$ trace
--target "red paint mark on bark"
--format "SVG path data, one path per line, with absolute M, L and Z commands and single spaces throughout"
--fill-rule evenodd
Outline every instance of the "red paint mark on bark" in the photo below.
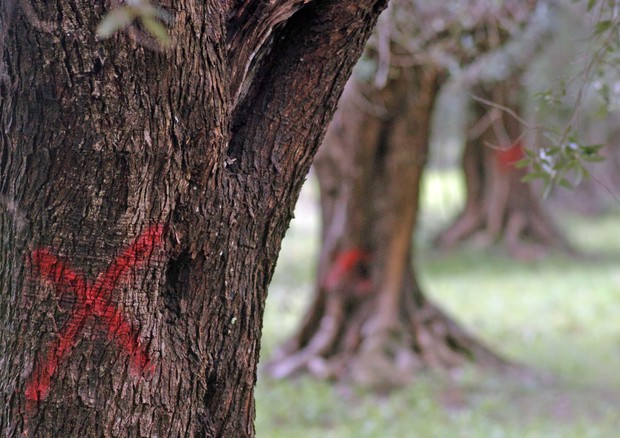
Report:
M 353 273 L 358 267 L 363 266 L 369 263 L 371 256 L 370 252 L 357 248 L 343 252 L 336 258 L 332 268 L 326 277 L 324 285 L 328 289 L 335 290 L 343 279 Z M 372 285 L 370 280 L 361 275 L 356 288 L 359 289 L 357 294 L 364 294 L 371 290 Z
M 162 243 L 163 226 L 157 225 L 149 228 L 130 245 L 91 283 L 81 274 L 73 270 L 67 263 L 44 248 L 32 252 L 30 260 L 32 267 L 36 269 L 41 277 L 54 285 L 59 296 L 71 291 L 76 294 L 76 301 L 69 319 L 62 328 L 57 339 L 51 343 L 44 358 L 40 358 L 26 386 L 25 394 L 28 400 L 37 401 L 45 399 L 49 392 L 52 378 L 58 367 L 68 355 L 87 319 L 92 316 L 98 318 L 107 330 L 108 337 L 115 340 L 130 357 L 132 368 L 140 372 L 152 373 L 154 368 L 145 349 L 139 341 L 131 326 L 125 319 L 122 313 L 111 301 L 113 291 L 123 281 L 130 270 L 146 260 L 157 246 Z
M 505 172 L 509 172 L 513 169 L 515 164 L 519 161 L 525 157 L 522 142 L 519 140 L 511 146 L 505 149 L 497 149 L 495 152 L 495 157 L 499 165 L 501 170 Z

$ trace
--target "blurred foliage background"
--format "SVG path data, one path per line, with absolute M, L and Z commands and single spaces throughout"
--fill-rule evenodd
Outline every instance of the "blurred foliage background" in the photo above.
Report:
M 540 127 L 559 138 L 572 139 L 580 145 L 602 144 L 603 163 L 582 163 L 592 177 L 573 190 L 554 188 L 544 203 L 578 254 L 552 252 L 528 261 L 517 260 L 501 246 L 480 246 L 475 239 L 448 251 L 435 250 L 432 239 L 455 219 L 465 202 L 464 179 L 458 163 L 465 140 L 463 134 L 467 118 L 467 90 L 446 86 L 435 111 L 430 163 L 423 176 L 420 224 L 412 239 L 420 282 L 431 298 L 503 356 L 525 365 L 530 372 L 507 374 L 473 365 L 450 371 L 430 371 L 419 374 L 411 385 L 390 392 L 372 391 L 354 385 L 334 384 L 304 376 L 279 381 L 260 373 L 257 389 L 257 436 L 268 437 L 616 437 L 620 428 L 620 205 L 620 127 L 620 83 L 617 71 L 618 4 L 606 1 L 583 1 L 566 1 L 552 38 L 540 53 L 528 63 L 522 94 L 526 101 L 529 143 L 550 146 L 542 140 Z M 264 324 L 261 359 L 264 363 L 297 326 L 313 294 L 319 246 L 320 225 L 317 184 L 312 174 L 303 190 L 271 284 Z M 537 192 L 542 194 L 542 183 L 535 182 Z

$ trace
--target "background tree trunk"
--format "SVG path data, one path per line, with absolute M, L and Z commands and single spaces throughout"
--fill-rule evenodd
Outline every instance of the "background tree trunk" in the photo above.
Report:
M 304 370 L 323 377 L 354 380 L 369 385 L 398 385 L 408 382 L 420 366 L 453 367 L 469 360 L 497 363 L 502 361 L 470 336 L 424 296 L 417 283 L 412 265 L 411 239 L 417 219 L 421 174 L 426 161 L 431 113 L 441 78 L 436 68 L 426 66 L 410 69 L 400 69 L 382 90 L 354 79 L 349 82 L 315 163 L 320 186 L 323 228 L 315 297 L 299 330 L 276 354 L 268 368 L 272 375 L 281 377 Z
M 475 123 L 470 129 L 462 160 L 466 189 L 466 203 L 462 212 L 454 222 L 435 239 L 440 248 L 450 248 L 475 235 L 483 245 L 503 241 L 514 256 L 527 259 L 541 255 L 549 248 L 570 249 L 562 234 L 545 211 L 533 187 L 521 181 L 528 170 L 515 168 L 515 163 L 525 157 L 523 127 L 514 116 L 520 114 L 518 81 L 515 77 L 498 85 L 494 85 L 490 92 L 480 87 L 473 93 L 499 106 L 494 107 L 478 102 L 473 103 Z
M 165 1 L 160 3 L 175 17 L 174 48 L 157 54 L 119 34 L 110 41 L 96 42 L 94 30 L 106 11 L 104 1 L 34 0 L 20 12 L 12 2 L 2 2 L 0 21 L 0 300 L 0 436 L 72 437 L 79 436 L 237 437 L 254 435 L 254 388 L 264 302 L 282 238 L 303 181 L 346 80 L 385 1 L 345 1 L 205 2 Z

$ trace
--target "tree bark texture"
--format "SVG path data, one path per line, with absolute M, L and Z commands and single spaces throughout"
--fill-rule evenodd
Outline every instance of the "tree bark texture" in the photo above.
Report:
M 276 354 L 268 369 L 273 376 L 281 377 L 304 371 L 326 378 L 349 380 L 380 388 L 396 386 L 409 382 L 415 372 L 425 366 L 451 368 L 473 359 L 500 364 L 501 360 L 464 331 L 449 317 L 427 299 L 419 288 L 412 265 L 411 237 L 415 229 L 419 201 L 420 179 L 427 156 L 431 113 L 442 78 L 438 70 L 429 65 L 399 70 L 382 90 L 354 78 L 349 81 L 315 163 L 320 186 L 322 218 L 322 245 L 319 257 L 316 290 L 312 304 L 299 330 Z
M 174 17 L 172 50 L 150 51 L 123 32 L 104 42 L 96 41 L 94 29 L 112 5 L 105 1 L 34 0 L 2 3 L 0 21 L 0 381 L 0 436 L 67 437 L 83 436 L 128 437 L 253 436 L 255 383 L 264 303 L 280 244 L 301 186 L 349 74 L 378 15 L 385 4 L 384 0 L 340 1 L 161 1 L 161 6 Z
M 473 93 L 497 106 L 477 102 L 473 103 L 473 125 L 469 131 L 462 162 L 466 186 L 466 205 L 453 224 L 439 234 L 435 242 L 442 248 L 450 248 L 475 235 L 484 245 L 503 241 L 514 256 L 526 259 L 543 255 L 546 250 L 552 247 L 569 251 L 569 245 L 544 208 L 533 187 L 522 181 L 528 170 L 516 168 L 515 164 L 524 157 L 525 140 L 521 122 L 515 116 L 519 117 L 519 87 L 516 78 L 486 88 L 480 87 Z

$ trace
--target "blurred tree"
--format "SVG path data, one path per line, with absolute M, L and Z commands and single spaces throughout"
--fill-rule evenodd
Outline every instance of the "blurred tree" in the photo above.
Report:
M 618 204 L 617 155 L 616 129 L 620 89 L 617 78 L 620 43 L 620 10 L 618 1 L 573 0 L 560 2 L 562 6 L 552 41 L 546 45 L 535 65 L 529 65 L 525 77 L 534 97 L 527 103 L 535 107 L 535 115 L 527 117 L 534 122 L 523 122 L 507 129 L 501 107 L 514 115 L 512 122 L 520 117 L 524 105 L 522 92 L 499 93 L 498 102 L 508 102 L 508 107 L 493 105 L 493 87 L 479 87 L 474 93 L 483 97 L 484 104 L 476 103 L 476 109 L 484 123 L 479 123 L 467 140 L 487 143 L 497 151 L 484 154 L 474 144 L 466 147 L 463 160 L 467 175 L 468 198 L 465 209 L 452 226 L 438 236 L 439 245 L 449 247 L 475 233 L 484 243 L 504 239 L 514 254 L 527 258 L 544 253 L 549 246 L 572 252 L 567 242 L 544 212 L 532 189 L 519 182 L 518 176 L 527 180 L 540 180 L 544 185 L 545 196 L 551 194 L 552 209 L 569 207 L 588 214 L 600 212 Z M 490 157 L 494 154 L 508 158 L 520 155 L 517 147 L 502 147 L 501 142 L 516 146 L 505 133 L 511 131 L 514 138 L 522 140 L 524 127 L 535 133 L 526 149 L 528 172 L 503 166 L 504 172 L 497 172 Z M 479 126 L 492 128 L 492 132 L 485 132 Z M 494 179 L 498 183 L 483 183 Z M 570 189 L 561 191 L 557 186 Z
M 534 187 L 525 181 L 528 169 L 515 166 L 518 162 L 525 158 L 526 138 L 521 109 L 521 92 L 520 75 L 515 75 L 498 84 L 477 86 L 474 93 L 479 99 L 471 105 L 474 123 L 468 131 L 466 145 L 463 152 L 462 165 L 466 186 L 466 205 L 454 223 L 436 237 L 436 243 L 443 248 L 449 248 L 476 234 L 479 242 L 490 244 L 503 239 L 511 254 L 524 260 L 543 255 L 546 249 L 552 247 L 569 250 L 569 245 L 545 210 Z
M 282 377 L 304 370 L 323 377 L 354 380 L 368 385 L 395 386 L 408 382 L 421 366 L 452 368 L 471 360 L 484 364 L 505 365 L 504 361 L 470 335 L 424 296 L 418 285 L 412 263 L 411 239 L 417 219 L 421 175 L 427 158 L 431 115 L 438 91 L 450 72 L 467 84 L 481 79 L 501 81 L 538 46 L 538 39 L 547 32 L 546 12 L 535 8 L 545 2 L 444 1 L 438 2 L 395 0 L 383 15 L 353 78 L 349 81 L 315 163 L 320 186 L 323 231 L 315 295 L 309 311 L 297 333 L 278 351 L 267 368 L 273 376 Z M 522 40 L 517 44 L 507 43 L 491 48 L 486 44 L 489 25 L 499 27 Z M 490 63 L 500 64 L 491 69 L 484 66 Z
M 471 73 L 491 68 L 491 70 L 504 67 L 490 64 L 482 57 L 479 69 L 472 68 L 466 81 L 462 80 L 457 73 L 454 82 L 466 82 L 476 100 L 471 106 L 471 124 L 466 135 L 466 145 L 463 152 L 462 162 L 467 192 L 465 207 L 454 223 L 438 235 L 436 242 L 441 248 L 449 248 L 475 235 L 478 241 L 487 244 L 504 241 L 513 256 L 526 259 L 539 256 L 552 247 L 568 251 L 573 251 L 564 237 L 545 210 L 535 188 L 524 181 L 544 173 L 539 162 L 535 161 L 533 174 L 526 177 L 529 169 L 519 168 L 515 164 L 526 157 L 525 150 L 539 148 L 526 145 L 528 124 L 524 120 L 522 108 L 525 104 L 521 81 L 531 59 L 513 63 L 511 69 L 503 69 L 507 74 L 504 80 L 499 81 L 492 75 L 479 75 L 477 83 L 471 79 Z M 490 49 L 504 45 L 511 36 L 497 22 L 488 27 L 486 41 Z M 549 26 L 544 41 L 550 42 L 555 26 Z M 548 45 L 541 41 L 536 47 L 540 49 Z
M 315 297 L 299 331 L 277 354 L 269 368 L 273 375 L 281 378 L 303 368 L 321 377 L 350 378 L 367 385 L 399 385 L 408 382 L 418 366 L 454 367 L 468 360 L 499 363 L 499 359 L 465 332 L 438 308 L 428 301 L 418 286 L 412 265 L 411 238 L 416 223 L 421 174 L 426 160 L 430 111 L 441 79 L 440 72 L 431 66 L 404 70 L 382 90 L 355 80 L 349 83 L 315 163 L 320 186 L 323 231 Z M 366 106 L 381 103 L 381 117 L 359 104 L 361 99 L 367 99 Z
M 112 1 L 25 0 L 0 2 L 0 332 L 0 436 L 79 436 L 242 437 L 254 435 L 254 387 L 266 290 L 298 193 L 352 68 L 385 2 L 381 0 L 263 1 L 161 1 L 161 8 L 178 24 L 170 29 L 171 47 L 155 53 L 141 44 L 148 34 L 128 35 L 125 31 L 142 32 L 143 21 L 100 43 L 94 32 Z

